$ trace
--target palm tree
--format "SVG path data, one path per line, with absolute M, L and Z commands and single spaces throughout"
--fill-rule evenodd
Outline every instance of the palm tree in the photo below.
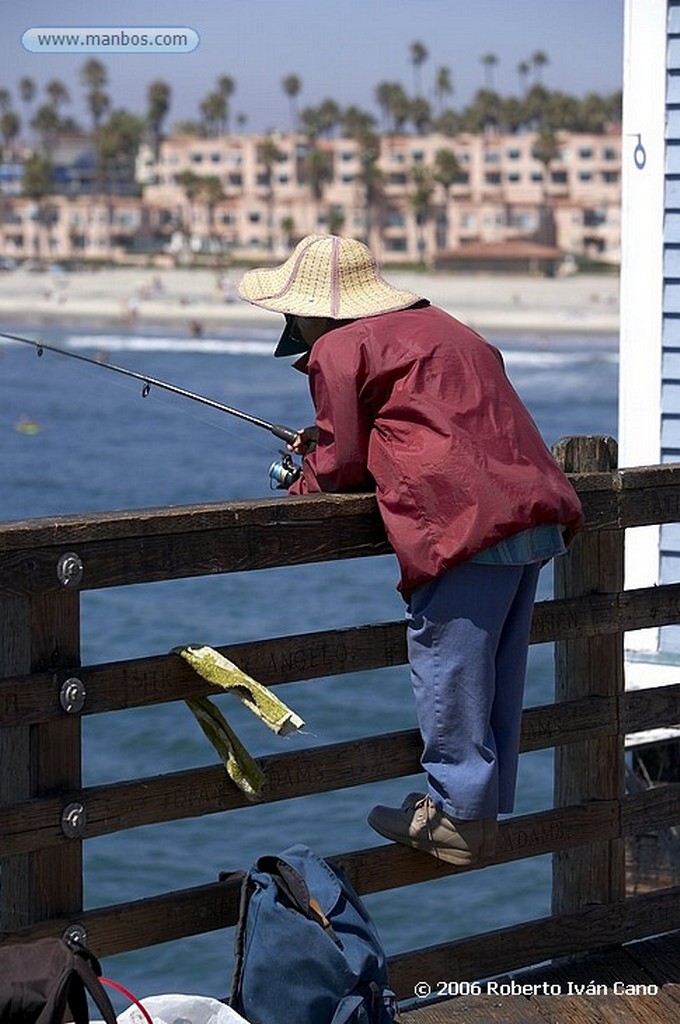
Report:
M 230 75 L 221 75 L 217 81 L 217 93 L 224 99 L 226 108 L 225 123 L 224 128 L 226 133 L 230 134 L 230 101 L 232 96 L 236 90 L 236 82 Z
M 399 134 L 408 120 L 410 113 L 410 101 L 401 84 L 397 82 L 384 81 L 376 87 L 375 98 L 386 120 L 391 120 L 391 128 L 392 134 Z
M 88 107 L 92 117 L 94 131 L 97 131 L 104 115 L 110 108 L 110 99 L 104 90 L 108 80 L 107 72 L 104 64 L 95 58 L 90 58 L 82 66 L 80 74 L 81 80 L 86 89 Z
M 368 112 L 363 110 L 355 105 L 351 105 L 345 109 L 341 116 L 341 122 L 344 135 L 350 138 L 358 138 L 367 132 L 372 131 L 375 127 L 375 118 Z
M 122 109 L 113 111 L 107 121 L 99 126 L 96 140 L 98 161 L 102 177 L 122 181 L 128 186 L 133 186 L 135 178 L 135 164 L 136 154 L 144 134 L 144 120 Z M 105 188 L 109 194 L 116 189 L 110 182 Z
M 283 91 L 289 101 L 291 118 L 291 130 L 297 131 L 299 127 L 297 105 L 297 99 L 302 87 L 301 79 L 295 74 L 290 73 L 282 79 L 282 85 Z
M 35 225 L 33 240 L 34 256 L 39 259 L 42 254 L 44 230 L 48 223 L 47 208 L 44 199 L 53 192 L 52 169 L 50 160 L 38 153 L 34 153 L 24 161 L 22 181 L 22 194 L 36 202 L 36 212 L 30 215 Z
M 147 92 L 148 109 L 146 118 L 155 160 L 158 159 L 161 137 L 162 124 L 170 109 L 171 88 L 165 81 L 157 80 L 149 85 Z
M 454 137 L 462 130 L 463 122 L 463 116 L 454 110 L 447 108 L 433 123 L 436 131 L 441 134 L 450 137 Z
M 333 235 L 339 235 L 345 223 L 345 214 L 342 209 L 335 206 L 328 211 L 328 218 L 327 222 L 328 232 Z
M 472 131 L 483 132 L 497 129 L 502 119 L 502 100 L 497 92 L 486 89 L 481 89 L 476 93 L 472 106 L 467 110 L 468 120 Z
M 227 103 L 224 97 L 220 93 L 215 91 L 209 94 L 200 102 L 199 107 L 207 135 L 215 136 L 219 134 L 221 128 L 223 131 L 226 122 L 227 110 Z
M 283 155 L 279 149 L 274 138 L 269 134 L 259 143 L 257 150 L 258 162 L 264 165 L 267 190 L 266 198 L 267 212 L 267 244 L 269 249 L 273 250 L 273 223 L 274 201 L 273 172 L 274 164 L 280 160 Z
M 429 56 L 429 52 L 423 43 L 416 40 L 410 44 L 410 60 L 413 66 L 414 72 L 414 88 L 416 96 L 419 96 L 421 91 L 421 67 Z
M 208 236 L 211 241 L 215 237 L 214 224 L 215 207 L 226 198 L 220 178 L 216 175 L 206 175 L 201 177 L 201 184 L 200 195 L 204 202 L 208 213 Z
M 384 123 L 387 124 L 390 116 L 390 106 L 392 91 L 395 83 L 387 81 L 381 81 L 375 88 L 374 94 L 376 102 L 380 110 Z
M 304 162 L 304 176 L 309 186 L 314 201 L 319 204 L 323 197 L 325 186 L 331 182 L 333 177 L 333 153 L 326 149 L 321 149 L 316 146 L 311 146 L 307 151 Z
M 52 79 L 45 88 L 45 91 L 50 98 L 50 102 L 54 110 L 58 112 L 60 106 L 70 102 L 70 95 L 66 86 L 60 80 Z
M 542 194 L 542 203 L 540 213 L 540 222 L 538 232 L 538 240 L 545 244 L 554 245 L 556 234 L 553 214 L 548 191 L 548 178 L 551 164 L 560 154 L 560 143 L 553 129 L 543 129 L 539 134 L 532 148 L 532 154 L 534 158 L 543 164 L 544 170 Z
M 26 120 L 30 119 L 31 111 L 31 106 L 36 96 L 37 88 L 34 80 L 28 76 L 23 76 L 19 82 L 19 91 L 20 97 L 26 109 L 25 116 Z
M 498 57 L 492 53 L 487 53 L 480 58 L 480 62 L 483 64 L 485 71 L 485 86 L 488 91 L 494 91 L 493 73 L 494 69 L 499 63 Z
M 543 70 L 550 60 L 544 51 L 538 50 L 533 53 L 531 57 L 531 63 L 534 69 L 536 83 L 541 83 Z
M 39 138 L 42 151 L 48 162 L 53 149 L 60 124 L 59 117 L 53 106 L 49 104 L 43 104 L 38 109 L 34 117 L 31 122 L 31 126 L 37 134 Z
M 383 196 L 383 175 L 378 165 L 380 154 L 380 137 L 371 131 L 363 133 L 357 140 L 359 145 L 359 156 L 361 169 L 359 178 L 363 186 L 366 230 L 366 238 L 369 248 L 376 249 L 376 214 Z
M 286 245 L 290 250 L 293 246 L 293 241 L 295 230 L 295 222 L 293 216 L 287 215 L 281 218 L 279 226 L 285 237 Z
M 450 69 L 447 67 L 443 66 L 438 68 L 435 78 L 435 96 L 437 100 L 440 114 L 443 112 L 445 98 L 453 95 L 454 89 Z
M 201 192 L 202 184 L 201 177 L 193 171 L 187 169 L 176 175 L 175 181 L 183 190 L 189 205 L 189 218 L 190 222 L 188 228 L 190 235 L 193 234 L 194 212 L 194 205 Z
M 427 100 L 421 97 L 416 97 L 410 103 L 409 117 L 419 135 L 425 135 L 430 127 L 432 122 L 431 107 Z
M 0 132 L 2 135 L 4 147 L 10 147 L 19 134 L 21 127 L 21 122 L 17 114 L 12 110 L 5 110 L 0 116 Z
M 433 178 L 437 183 L 441 184 L 448 198 L 448 194 L 453 184 L 466 180 L 466 173 L 464 169 L 453 150 L 448 148 L 443 148 L 436 151 L 434 158 L 434 163 Z
M 341 111 L 336 101 L 330 98 L 325 98 L 319 106 L 318 111 L 322 128 L 322 133 L 331 136 L 340 122 L 341 118 Z
M 87 96 L 87 103 L 93 122 L 93 128 L 95 132 L 99 129 L 103 116 L 109 111 L 111 103 L 110 98 L 107 93 L 100 89 L 92 89 Z
M 411 176 L 414 183 L 414 189 L 410 197 L 410 204 L 414 212 L 417 236 L 417 245 L 420 263 L 424 265 L 426 248 L 425 233 L 425 226 L 432 212 L 431 199 L 434 188 L 434 184 L 430 170 L 419 163 L 411 168 Z
M 527 114 L 527 122 L 536 130 L 540 131 L 544 124 L 549 106 L 550 100 L 550 94 L 544 86 L 539 84 L 534 84 L 528 92 L 525 98 L 525 103 Z
M 531 68 L 531 64 L 526 60 L 522 60 L 517 66 L 517 70 L 519 81 L 519 86 L 520 94 L 523 94 L 526 90 L 528 78 Z
M 451 187 L 458 182 L 465 180 L 466 174 L 456 155 L 452 149 L 447 148 L 437 150 L 434 157 L 434 164 L 432 176 L 434 182 L 441 185 L 444 197 L 443 208 L 444 215 L 443 217 L 445 228 L 442 248 L 448 248 L 449 240 L 449 203 L 451 199 Z

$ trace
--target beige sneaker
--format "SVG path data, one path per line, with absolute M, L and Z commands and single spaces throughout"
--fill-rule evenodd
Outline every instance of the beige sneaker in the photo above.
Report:
M 410 793 L 399 808 L 377 806 L 372 809 L 368 817 L 368 822 L 374 830 L 386 838 L 428 853 L 445 862 L 460 866 L 467 866 L 492 856 L 495 850 L 497 829 L 496 819 L 470 820 L 453 819 L 436 808 L 430 796 L 420 793 Z

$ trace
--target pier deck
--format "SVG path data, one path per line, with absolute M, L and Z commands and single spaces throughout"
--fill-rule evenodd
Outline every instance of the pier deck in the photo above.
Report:
M 680 931 L 632 943 L 610 950 L 560 961 L 498 979 L 498 989 L 493 993 L 471 994 L 420 1006 L 402 1013 L 401 1024 L 639 1024 L 670 1024 L 680 1020 Z M 512 981 L 527 987 L 526 994 L 509 994 L 508 986 Z M 588 994 L 588 988 L 597 988 L 593 994 Z

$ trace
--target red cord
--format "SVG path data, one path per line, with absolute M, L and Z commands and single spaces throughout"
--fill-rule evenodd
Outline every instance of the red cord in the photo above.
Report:
M 100 977 L 99 981 L 103 984 L 114 988 L 124 995 L 140 1009 L 148 1024 L 155 1024 L 149 1013 L 139 1000 L 127 989 L 122 985 L 115 981 L 104 977 Z

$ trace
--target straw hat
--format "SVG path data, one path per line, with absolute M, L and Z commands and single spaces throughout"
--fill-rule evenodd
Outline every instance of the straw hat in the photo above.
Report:
M 358 240 L 331 235 L 310 235 L 300 241 L 288 259 L 280 267 L 256 269 L 246 272 L 238 286 L 240 296 L 252 304 L 274 311 L 295 316 L 320 317 L 342 320 L 373 316 L 406 308 L 418 301 L 420 297 L 411 292 L 397 289 L 382 278 L 375 259 L 368 248 Z

